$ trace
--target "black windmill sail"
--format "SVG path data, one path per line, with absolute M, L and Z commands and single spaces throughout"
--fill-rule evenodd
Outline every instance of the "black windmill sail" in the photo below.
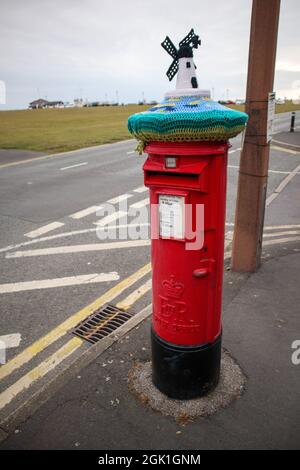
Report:
M 191 30 L 179 44 L 179 48 L 177 49 L 169 37 L 167 36 L 161 44 L 163 47 L 173 59 L 173 60 L 166 74 L 170 82 L 177 73 L 177 77 L 176 90 L 186 91 L 187 93 L 192 95 L 196 94 L 196 89 L 198 89 L 198 84 L 196 74 L 196 67 L 193 58 L 193 49 L 197 49 L 201 42 L 198 35 L 195 34 L 194 29 Z M 205 94 L 207 94 L 206 90 Z
M 168 53 L 174 59 L 166 74 L 169 80 L 171 81 L 176 74 L 178 70 L 178 52 L 175 46 L 171 40 L 167 35 L 165 39 L 161 44 L 162 46 Z

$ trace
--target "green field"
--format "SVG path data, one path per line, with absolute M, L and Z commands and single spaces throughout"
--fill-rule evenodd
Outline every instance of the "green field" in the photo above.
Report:
M 143 110 L 148 107 L 136 105 L 125 105 L 127 106 L 105 107 L 77 108 L 7 111 L 0 112 L 0 149 L 14 149 L 33 150 L 48 153 L 54 153 L 123 140 L 131 137 L 127 129 L 127 119 L 129 115 Z M 290 101 L 281 105 L 276 105 L 276 113 L 300 110 L 300 105 L 295 105 Z M 244 106 L 231 105 L 233 109 L 244 110 Z
M 33 150 L 48 153 L 54 153 L 123 140 L 131 137 L 127 129 L 127 119 L 129 115 L 147 109 L 143 106 L 137 105 L 126 105 L 128 106 L 75 108 L 7 111 L 0 112 L 0 149 L 14 149 Z
M 299 111 L 300 109 L 300 105 L 297 105 L 293 104 L 292 100 L 288 100 L 283 104 L 276 105 L 275 112 L 278 113 L 282 113 L 295 111 Z M 243 105 L 230 105 L 227 107 L 241 111 L 243 111 L 245 110 L 245 106 Z

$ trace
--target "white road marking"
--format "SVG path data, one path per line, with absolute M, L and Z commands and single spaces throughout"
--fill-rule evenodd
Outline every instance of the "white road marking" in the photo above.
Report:
M 276 239 L 271 240 L 263 241 L 263 247 L 266 246 L 283 243 L 293 242 L 296 241 L 300 241 L 300 235 L 299 237 L 295 236 L 297 237 L 292 237 Z
M 277 198 L 275 197 L 277 197 L 279 193 L 277 193 L 273 192 L 266 200 L 266 206 L 270 205 L 273 200 Z
M 141 193 L 147 191 L 148 189 L 148 188 L 144 186 L 141 186 L 132 190 L 137 193 Z
M 43 237 L 25 242 L 14 245 L 10 245 L 2 248 L 0 249 L 0 253 L 2 252 L 11 251 L 11 250 L 30 245 L 46 241 L 48 241 L 59 238 L 62 238 L 75 235 L 83 234 L 91 232 L 94 232 L 98 229 L 92 228 L 90 229 L 77 230 L 75 231 L 69 232 L 65 232 L 51 236 Z
M 134 241 L 111 242 L 107 243 L 100 243 L 84 245 L 79 245 L 63 246 L 41 249 L 30 250 L 24 251 L 18 251 L 11 253 L 6 253 L 6 258 L 17 258 L 48 255 L 59 254 L 77 253 L 81 252 L 100 251 L 110 250 L 117 249 L 125 249 L 135 247 L 141 247 L 150 245 L 150 240 L 136 240 Z
M 262 244 L 263 248 L 267 246 L 276 245 L 299 241 L 300 243 L 300 236 L 294 236 L 296 237 L 292 237 L 276 238 L 272 240 L 266 240 L 264 239 Z M 230 243 L 226 243 L 225 247 L 224 260 L 226 260 L 231 257 L 231 247 L 229 248 Z M 227 241 L 230 242 L 230 240 Z
M 32 369 L 11 385 L 0 394 L 0 410 L 8 404 L 17 396 L 43 377 L 56 367 L 68 357 L 81 347 L 83 340 L 77 337 L 74 337 L 42 362 Z M 111 342 L 103 342 L 101 347 L 97 349 L 97 354 L 104 352 L 107 348 L 120 338 L 151 315 L 151 304 L 131 318 L 128 322 L 120 327 L 118 331 L 110 335 Z M 131 299 L 129 297 L 122 302 L 122 300 L 118 305 L 126 310 L 130 306 L 129 302 L 136 300 L 148 291 L 148 286 L 144 285 L 140 289 L 140 294 Z
M 142 200 L 135 203 L 131 205 L 130 204 L 130 208 L 140 209 L 141 208 L 149 204 L 149 198 L 146 198 Z
M 89 162 L 83 162 L 81 163 L 72 165 L 65 167 L 60 168 L 61 172 L 62 171 L 78 167 L 85 165 L 89 164 L 87 163 Z
M 100 208 L 101 210 L 101 206 L 91 206 L 87 208 L 79 211 L 69 216 L 70 217 L 73 219 L 80 219 L 89 215 L 93 213 L 96 213 Z
M 287 148 L 281 147 L 274 145 L 270 147 L 272 148 L 270 149 L 272 149 L 285 152 L 288 153 L 295 154 L 299 154 L 299 151 L 297 151 Z
M 233 149 L 228 151 L 229 154 L 232 154 L 233 153 L 241 150 L 241 148 L 236 148 L 238 149 Z
M 264 238 L 273 237 L 289 235 L 300 235 L 300 231 L 295 230 L 291 230 L 289 231 L 283 231 L 279 232 L 267 233 L 263 235 Z
M 134 196 L 131 194 L 124 194 L 119 196 L 118 196 L 107 201 L 107 203 L 114 204 L 121 202 L 130 198 Z
M 93 213 L 97 212 L 97 210 L 102 208 L 102 206 L 92 206 L 85 209 L 79 211 L 69 216 L 70 217 L 74 219 L 80 219 Z M 134 196 L 131 194 L 124 194 L 108 200 L 107 203 L 114 204 L 125 200 L 128 199 Z M 132 191 L 139 193 L 145 192 L 148 188 L 144 187 L 146 186 L 143 186 L 136 188 Z
M 131 150 L 133 151 L 128 151 L 127 154 L 128 155 L 134 154 L 135 152 L 135 150 Z
M 269 226 L 265 226 L 264 229 L 267 230 L 271 230 L 275 229 L 273 230 L 282 229 L 289 229 L 300 228 L 300 224 L 296 225 L 285 225 Z
M 119 275 L 115 272 L 108 273 L 97 273 L 67 277 L 32 281 L 28 281 L 12 283 L 0 284 L 0 294 L 11 293 L 23 291 L 42 289 L 61 287 L 104 282 L 119 280 Z
M 130 224 L 125 224 L 109 225 L 109 227 L 105 228 L 105 230 L 110 229 L 128 228 L 132 228 L 145 226 L 149 226 L 151 224 L 149 223 L 128 223 Z M 97 232 L 102 229 L 97 228 L 99 229 L 95 229 L 93 230 L 97 230 Z M 98 225 L 98 223 L 96 222 L 93 223 L 96 225 Z M 104 231 L 104 228 L 103 229 Z
M 32 231 L 25 234 L 23 235 L 29 238 L 34 238 L 49 232 L 65 225 L 61 222 L 54 222 L 49 224 L 48 224 L 41 227 L 37 229 Z
M 151 270 L 151 265 L 149 263 L 144 266 L 106 291 L 98 298 L 88 305 L 84 307 L 70 316 L 51 330 L 28 346 L 21 352 L 15 356 L 5 364 L 0 367 L 0 380 L 2 380 L 9 375 L 26 364 L 39 354 L 64 336 L 80 322 L 85 319 L 94 311 L 115 299 L 125 291 L 134 285 L 145 276 L 149 274 Z
M 81 153 L 86 154 L 86 151 L 92 150 L 92 152 L 97 151 L 101 152 L 104 149 L 111 147 L 118 147 L 130 142 L 134 142 L 134 139 L 127 139 L 127 140 L 115 142 L 113 143 L 103 144 L 95 146 L 91 146 L 74 150 L 52 154 L 47 155 L 39 157 L 35 157 L 30 159 L 20 161 L 6 164 L 0 165 L 0 169 L 27 163 L 30 163 L 51 158 L 50 159 L 67 157 L 74 154 Z
M 19 333 L 15 333 L 13 334 L 9 334 L 0 336 L 0 344 L 4 342 L 5 346 L 6 349 L 11 348 L 15 348 L 19 346 L 21 341 L 21 334 Z
M 109 215 L 94 223 L 95 224 L 98 226 L 103 226 L 103 227 L 127 215 L 127 212 L 123 211 L 118 211 L 114 213 Z
M 69 232 L 65 232 L 50 236 L 40 238 L 14 245 L 10 245 L 0 249 L 0 253 L 3 252 L 9 251 L 20 248 L 26 246 L 56 239 L 61 238 L 83 234 L 92 233 L 101 230 L 101 228 L 92 228 L 88 229 L 77 230 Z M 149 226 L 149 223 L 130 223 L 128 224 L 109 225 L 108 229 L 114 229 L 136 227 Z M 93 223 L 96 224 L 98 223 Z
M 292 179 L 293 177 L 297 175 L 297 174 L 300 170 L 300 165 L 299 165 L 292 171 L 291 171 L 289 175 L 284 178 L 271 195 L 267 198 L 266 202 L 266 206 L 270 205 L 270 204 L 282 191 Z
M 268 173 L 279 174 L 284 174 L 288 175 L 292 172 L 290 171 L 274 170 L 269 170 Z M 228 165 L 228 168 L 233 169 L 239 169 L 239 166 L 237 165 Z M 300 174 L 300 172 L 296 173 L 299 174 Z

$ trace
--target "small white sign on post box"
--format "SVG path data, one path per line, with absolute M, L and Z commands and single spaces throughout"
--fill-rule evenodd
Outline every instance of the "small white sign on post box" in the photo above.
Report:
M 159 232 L 161 237 L 169 238 L 184 239 L 185 233 L 185 214 L 184 210 L 185 202 L 185 196 L 177 196 L 173 195 L 161 194 L 159 197 Z
M 270 92 L 268 95 L 268 109 L 267 128 L 267 143 L 271 141 L 273 133 L 273 124 L 275 113 L 275 92 Z

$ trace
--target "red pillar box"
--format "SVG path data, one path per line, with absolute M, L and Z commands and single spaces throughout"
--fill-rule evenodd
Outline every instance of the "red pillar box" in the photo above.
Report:
M 144 167 L 145 185 L 150 188 L 150 204 L 154 209 L 151 214 L 153 285 L 153 311 L 152 334 L 153 377 L 155 385 L 169 396 L 179 398 L 189 398 L 205 394 L 217 384 L 220 370 L 221 342 L 221 308 L 225 214 L 227 143 L 188 142 L 179 144 L 171 143 L 149 143 L 145 150 L 149 155 Z
M 247 115 L 227 108 L 211 100 L 208 91 L 198 90 L 192 51 L 200 42 L 192 29 L 189 34 L 179 45 L 178 51 L 168 38 L 161 44 L 175 59 L 166 75 L 171 79 L 179 67 L 176 90 L 167 94 L 164 101 L 145 112 L 130 116 L 128 123 L 129 130 L 143 145 L 148 156 L 143 168 L 145 185 L 150 188 L 153 311 L 152 322 L 152 359 L 153 381 L 159 390 L 172 398 L 187 399 L 205 395 L 217 385 L 220 373 L 221 347 L 221 308 L 224 243 L 226 181 L 228 138 L 235 136 L 243 129 L 247 120 Z

